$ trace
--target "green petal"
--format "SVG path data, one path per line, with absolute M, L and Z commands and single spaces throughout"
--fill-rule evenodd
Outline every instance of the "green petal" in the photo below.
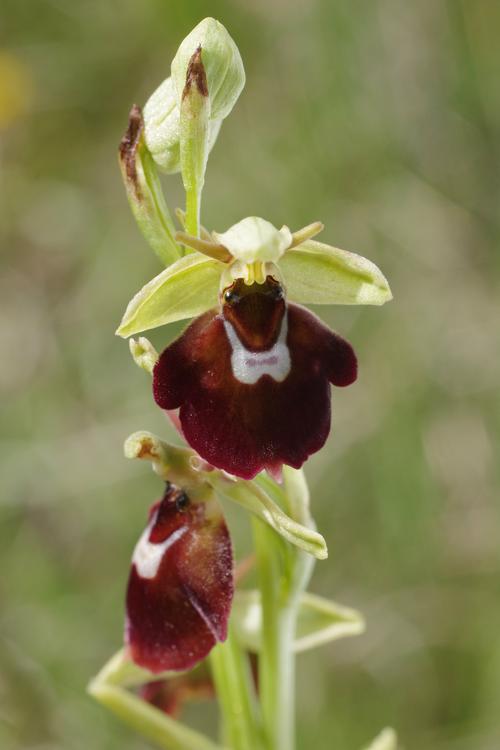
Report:
M 288 298 L 292 301 L 307 304 L 366 304 L 381 305 L 390 300 L 392 296 L 387 280 L 376 265 L 362 256 L 321 243 L 310 240 L 286 252 L 280 261 L 279 266 L 284 278 Z
M 144 337 L 139 337 L 139 339 L 129 339 L 129 345 L 130 351 L 135 363 L 142 369 L 149 373 L 151 376 L 155 365 L 159 357 L 158 353 L 154 347 L 148 339 Z
M 220 262 L 197 253 L 192 253 L 176 261 L 142 288 L 129 303 L 116 334 L 125 338 L 137 333 L 176 321 L 196 316 L 217 305 L 220 277 L 224 266 Z
M 302 593 L 300 600 L 294 649 L 295 653 L 302 652 L 341 638 L 358 635 L 364 631 L 364 620 L 359 612 L 323 598 L 309 593 Z M 262 619 L 260 591 L 256 590 L 238 590 L 233 603 L 232 619 L 238 638 L 244 647 L 251 651 L 257 652 L 260 650 L 262 633 Z

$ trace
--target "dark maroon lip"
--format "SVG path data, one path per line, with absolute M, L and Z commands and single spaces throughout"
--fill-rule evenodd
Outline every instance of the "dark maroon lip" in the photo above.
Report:
M 226 328 L 228 317 L 212 310 L 195 319 L 182 335 L 161 354 L 153 373 L 153 392 L 156 403 L 165 410 L 179 409 L 179 418 L 186 441 L 209 464 L 245 479 L 250 479 L 264 469 L 277 476 L 284 463 L 298 469 L 309 456 L 322 447 L 330 431 L 330 385 L 347 386 L 356 379 L 357 371 L 356 357 L 350 344 L 333 332 L 305 308 L 278 300 L 287 314 L 286 348 L 290 359 L 290 368 L 283 380 L 272 375 L 273 362 L 268 362 L 270 372 L 264 373 L 253 382 L 237 379 L 232 364 L 233 350 Z M 253 329 L 239 329 L 234 328 L 244 346 L 252 343 Z M 262 366 L 265 355 L 255 355 L 256 366 Z M 248 370 L 252 367 L 250 354 L 246 359 Z M 241 319 L 237 316 L 233 319 L 241 324 Z M 270 335 L 265 344 L 274 339 Z
M 233 285 L 224 291 L 223 298 L 223 318 L 233 326 L 238 337 L 243 345 L 250 351 L 264 351 L 271 348 L 279 336 L 286 307 L 282 286 L 269 275 L 263 284 L 256 283 L 248 285 L 241 279 L 236 280 Z
M 127 592 L 127 622 L 125 638 L 133 661 L 155 673 L 167 670 L 187 670 L 205 658 L 216 642 L 225 639 L 233 592 L 233 561 L 231 543 L 228 530 L 221 512 L 211 511 L 209 518 L 203 502 L 193 502 L 183 490 L 173 485 L 167 485 L 163 498 L 151 508 L 147 532 L 141 538 L 133 558 Z M 154 564 L 148 566 L 148 558 L 152 553 Z M 159 557 L 154 560 L 155 548 Z

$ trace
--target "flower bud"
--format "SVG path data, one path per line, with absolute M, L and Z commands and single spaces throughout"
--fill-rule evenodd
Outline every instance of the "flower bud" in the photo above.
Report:
M 143 110 L 144 124 L 144 136 L 147 147 L 159 169 L 168 174 L 178 173 L 181 169 L 180 158 L 180 111 L 172 78 L 169 77 L 155 90 L 146 103 Z M 210 120 L 208 131 L 208 149 L 211 150 L 217 138 L 222 121 L 223 120 Z
M 179 134 L 179 111 L 171 77 L 168 77 L 153 93 L 145 105 L 143 110 L 144 124 L 144 134 L 146 145 L 157 165 L 167 173 L 174 173 L 180 171 Z
M 241 57 L 237 46 L 223 25 L 214 19 L 209 17 L 201 21 L 182 42 L 175 56 L 171 66 L 173 84 L 179 107 L 186 81 L 186 76 L 189 63 L 197 49 L 201 47 L 203 63 L 206 73 L 210 103 L 210 116 L 212 120 L 222 120 L 229 114 L 234 106 L 245 83 L 245 74 Z

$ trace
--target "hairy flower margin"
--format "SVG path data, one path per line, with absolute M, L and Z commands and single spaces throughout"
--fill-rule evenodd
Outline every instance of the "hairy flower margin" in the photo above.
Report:
M 314 558 L 325 559 L 328 550 L 310 515 L 307 485 L 299 469 L 309 456 L 322 447 L 330 431 L 330 385 L 347 386 L 357 378 L 357 362 L 352 347 L 302 304 L 382 304 L 391 299 L 390 287 L 378 267 L 364 257 L 313 240 L 324 228 L 319 221 L 293 232 L 286 225 L 278 229 L 262 217 L 246 217 L 224 232 L 209 232 L 200 224 L 200 207 L 208 156 L 243 87 L 245 75 L 239 51 L 223 25 L 207 17 L 181 43 L 168 76 L 141 109 L 134 104 L 119 152 L 120 165 L 131 209 L 142 233 L 166 268 L 139 291 L 130 302 L 116 333 L 124 338 L 180 320 L 195 318 L 183 333 L 159 355 L 145 337 L 129 342 L 135 363 L 152 375 L 154 401 L 165 410 L 191 448 L 177 448 L 148 433 L 135 433 L 125 442 L 125 456 L 149 461 L 165 483 L 161 499 L 150 509 L 148 522 L 134 550 L 126 596 L 125 650 L 114 656 L 88 688 L 94 696 L 163 747 L 218 749 L 211 741 L 170 719 L 187 697 L 218 694 L 235 750 L 291 747 L 293 730 L 286 699 L 269 691 L 265 683 L 287 693 L 274 671 L 282 666 L 266 634 L 278 623 L 276 606 L 294 618 L 295 626 L 274 636 L 287 639 L 288 656 L 333 639 L 362 632 L 364 624 L 359 613 L 305 592 Z M 263 557 L 259 548 L 267 534 L 255 528 L 257 558 L 261 557 L 261 589 L 236 589 L 232 545 L 218 496 L 236 502 L 273 530 Z M 186 211 L 176 210 L 181 229 L 177 232 L 160 185 L 158 169 L 169 175 L 180 171 L 186 194 Z M 251 688 L 243 686 L 246 654 L 259 654 L 253 665 L 270 725 L 263 729 L 253 714 Z M 206 675 L 204 661 L 216 644 L 227 639 L 230 613 L 233 641 L 211 658 L 211 679 Z M 393 730 L 384 730 L 369 750 L 396 750 Z M 140 698 L 126 693 L 122 688 L 140 685 Z M 267 595 L 268 575 L 278 598 Z M 165 714 L 160 720 L 145 703 Z M 232 703 L 234 690 L 238 707 L 237 718 Z

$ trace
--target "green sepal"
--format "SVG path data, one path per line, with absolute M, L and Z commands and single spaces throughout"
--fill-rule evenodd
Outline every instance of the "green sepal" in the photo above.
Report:
M 397 750 L 398 745 L 396 732 L 391 728 L 385 728 L 373 741 L 370 745 L 362 749 L 364 750 Z
M 198 253 L 192 253 L 176 261 L 144 286 L 129 303 L 116 334 L 123 338 L 176 321 L 196 316 L 218 305 L 219 282 L 223 265 L 218 261 Z
M 393 298 L 387 280 L 376 265 L 362 256 L 315 241 L 309 240 L 294 248 L 287 251 L 280 260 L 279 267 L 283 277 L 289 300 L 305 304 L 364 304 L 381 305 Z
M 355 610 L 309 593 L 302 593 L 300 597 L 294 648 L 294 653 L 300 653 L 341 638 L 358 635 L 364 632 L 365 624 L 362 615 Z M 238 638 L 244 647 L 253 652 L 259 652 L 261 647 L 262 627 L 261 595 L 259 590 L 238 590 L 235 595 L 232 611 L 232 623 Z
M 168 266 L 181 256 L 181 249 L 174 239 L 175 227 L 164 198 L 155 163 L 145 144 L 144 135 L 144 123 L 140 108 L 134 104 L 130 112 L 128 128 L 121 142 L 119 150 L 119 161 L 122 175 L 131 209 L 140 230 L 162 263 Z

